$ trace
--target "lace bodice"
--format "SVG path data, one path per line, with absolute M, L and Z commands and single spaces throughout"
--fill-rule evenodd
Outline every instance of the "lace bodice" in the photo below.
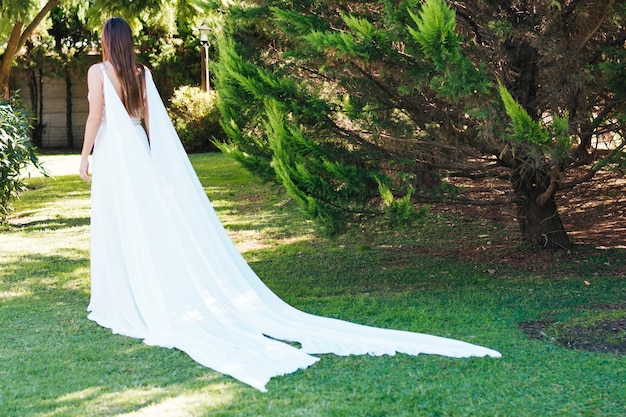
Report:
M 103 97 L 103 109 L 102 114 L 101 125 L 106 125 L 106 99 L 105 101 Z M 134 125 L 138 125 L 141 124 L 141 119 L 142 118 L 130 115 L 129 116 L 131 120 Z M 103 73 L 104 78 L 105 77 L 110 78 L 107 73 L 105 68 L 104 63 L 100 63 L 100 67 Z M 148 99 L 147 98 L 146 96 L 146 92 L 144 89 L 144 100 Z M 90 99 L 90 95 L 88 93 L 87 97 L 89 101 Z
M 106 103 L 104 103 L 102 117 L 101 125 L 106 125 Z M 134 125 L 138 125 L 141 124 L 141 118 L 130 116 L 130 118 L 132 122 Z

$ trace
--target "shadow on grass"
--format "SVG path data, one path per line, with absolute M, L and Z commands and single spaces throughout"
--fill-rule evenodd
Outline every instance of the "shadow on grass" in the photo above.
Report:
M 21 256 L 16 260 L 1 263 L 0 282 L 0 288 L 4 288 L 5 293 L 12 292 L 14 294 L 18 293 L 16 290 L 37 300 L 46 299 L 55 296 L 66 298 L 70 297 L 72 291 L 79 291 L 84 293 L 86 290 L 85 286 L 89 265 L 89 251 L 74 249 L 61 249 L 62 254 L 48 255 L 31 255 Z M 3 308 L 8 305 L 3 301 Z
M 18 220 L 15 220 L 10 224 L 13 229 L 29 232 L 46 231 L 55 231 L 61 229 L 89 226 L 90 224 L 90 217 L 76 217 L 74 218 L 48 218 L 41 220 L 35 220 L 22 223 Z

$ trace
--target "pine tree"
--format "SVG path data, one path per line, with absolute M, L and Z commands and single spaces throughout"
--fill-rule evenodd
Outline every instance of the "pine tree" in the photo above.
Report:
M 470 202 L 456 185 L 459 179 L 510 178 L 511 190 L 504 200 L 496 198 L 479 204 L 516 203 L 522 233 L 529 243 L 545 246 L 566 246 L 569 242 L 559 217 L 554 196 L 591 177 L 598 170 L 623 164 L 624 94 L 619 78 L 623 73 L 624 5 L 605 0 L 607 8 L 591 5 L 580 8 L 532 1 L 520 12 L 499 3 L 483 2 L 454 3 L 454 9 L 444 0 L 319 1 L 274 0 L 253 3 L 244 9 L 229 8 L 230 27 L 220 44 L 216 73 L 224 125 L 233 140 L 228 149 L 248 167 L 282 183 L 308 214 L 338 232 L 346 223 L 385 213 L 392 219 L 410 218 L 418 212 L 407 208 L 426 207 L 429 202 L 454 201 Z M 588 171 L 577 177 L 569 174 L 572 169 L 597 159 L 590 138 L 602 132 L 611 132 L 618 143 L 607 158 L 588 166 Z M 579 52 L 562 65 L 550 61 L 546 53 L 561 54 L 580 38 Z M 533 31 L 539 21 L 544 26 L 540 37 Z

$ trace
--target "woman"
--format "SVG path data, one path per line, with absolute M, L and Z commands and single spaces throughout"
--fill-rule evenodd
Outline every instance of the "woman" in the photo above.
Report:
M 119 17 L 106 21 L 102 32 L 103 62 L 90 67 L 88 77 L 90 106 L 80 168 L 81 179 L 90 181 L 88 157 L 93 145 L 93 163 L 91 241 L 91 294 L 89 318 L 117 333 L 142 339 L 149 344 L 178 348 L 203 365 L 232 376 L 262 391 L 271 377 L 308 367 L 319 359 L 310 354 L 333 353 L 340 355 L 359 354 L 431 353 L 456 357 L 479 356 L 501 356 L 498 352 L 459 341 L 416 333 L 375 328 L 304 313 L 286 304 L 268 289 L 244 261 L 219 221 L 177 137 L 148 70 L 136 63 L 130 26 Z M 302 347 L 298 349 L 280 340 L 299 342 Z M 147 130 L 141 126 L 141 117 Z

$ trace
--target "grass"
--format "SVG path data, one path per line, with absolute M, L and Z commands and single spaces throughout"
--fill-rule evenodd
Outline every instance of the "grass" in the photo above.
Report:
M 268 385 L 269 393 L 263 393 L 197 364 L 180 351 L 144 346 L 140 341 L 112 334 L 85 318 L 89 292 L 89 187 L 73 175 L 52 180 L 30 179 L 31 190 L 23 194 L 10 221 L 0 234 L 0 416 L 500 416 L 626 416 L 625 356 L 568 349 L 550 341 L 529 339 L 517 325 L 549 316 L 556 321 L 579 316 L 585 306 L 621 303 L 626 297 L 623 276 L 611 272 L 625 264 L 624 251 L 599 251 L 584 259 L 562 256 L 545 270 L 529 270 L 501 264 L 498 253 L 475 261 L 436 253 L 455 245 L 483 246 L 509 238 L 510 231 L 489 222 L 433 215 L 421 226 L 399 231 L 380 229 L 366 233 L 356 229 L 336 239 L 323 239 L 278 188 L 256 182 L 253 177 L 223 155 L 192 155 L 192 162 L 229 233 L 259 276 L 281 297 L 301 310 L 373 325 L 424 332 L 468 341 L 500 350 L 502 359 L 454 359 L 429 355 L 384 357 L 326 355 L 310 369 L 273 379 Z

